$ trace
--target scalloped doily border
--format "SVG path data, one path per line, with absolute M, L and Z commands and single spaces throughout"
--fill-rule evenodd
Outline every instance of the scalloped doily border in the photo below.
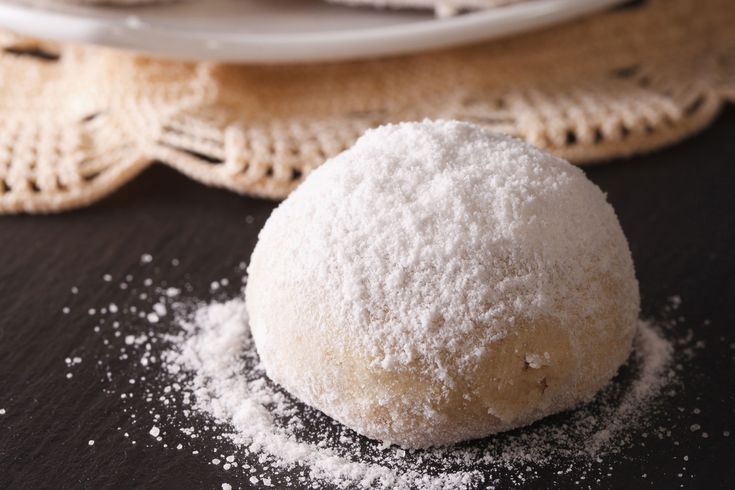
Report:
M 277 199 L 285 197 L 312 169 L 351 145 L 364 130 L 384 123 L 428 118 L 454 118 L 475 122 L 528 140 L 580 165 L 651 150 L 678 141 L 710 124 L 725 102 L 735 100 L 735 13 L 729 0 L 650 0 L 640 5 L 614 10 L 565 25 L 494 42 L 400 58 L 333 64 L 264 66 L 191 63 L 161 60 L 95 47 L 46 43 L 0 34 L 0 213 L 53 212 L 87 205 L 111 193 L 154 162 L 164 163 L 203 183 L 246 194 Z

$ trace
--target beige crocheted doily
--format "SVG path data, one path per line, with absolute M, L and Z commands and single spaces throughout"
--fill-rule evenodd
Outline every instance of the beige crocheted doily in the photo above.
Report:
M 100 48 L 45 44 L 0 33 L 0 186 L 0 213 L 51 212 L 89 204 L 115 190 L 154 162 L 162 162 L 203 183 L 257 196 L 282 198 L 322 161 L 350 146 L 365 129 L 382 123 L 425 118 L 456 118 L 477 122 L 521 137 L 581 164 L 644 151 L 671 143 L 707 125 L 727 99 L 735 100 L 735 13 L 731 0 L 650 0 L 639 6 L 615 10 L 565 25 L 486 44 L 392 59 L 320 65 L 252 66 L 164 61 Z

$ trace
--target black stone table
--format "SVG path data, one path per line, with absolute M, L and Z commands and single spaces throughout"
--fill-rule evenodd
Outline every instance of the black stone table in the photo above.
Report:
M 225 480 L 248 489 L 247 479 L 233 483 L 231 474 L 188 452 L 166 450 L 141 438 L 139 445 L 128 444 L 117 427 L 128 422 L 118 396 L 104 392 L 103 369 L 94 363 L 101 345 L 92 332 L 93 321 L 85 311 L 92 306 L 110 303 L 109 290 L 100 287 L 103 274 L 121 278 L 138 266 L 141 254 L 152 253 L 157 277 L 174 282 L 189 282 L 198 296 L 207 299 L 210 281 L 233 275 L 239 263 L 247 260 L 262 226 L 275 204 L 199 185 L 162 166 L 151 168 L 117 193 L 92 207 L 59 215 L 0 217 L 0 408 L 6 411 L 0 418 L 0 488 L 218 488 Z M 711 436 L 707 439 L 683 426 L 677 429 L 678 446 L 652 438 L 623 452 L 613 464 L 616 471 L 596 485 L 603 488 L 735 488 L 735 109 L 729 107 L 709 129 L 675 146 L 651 154 L 587 168 L 587 175 L 607 192 L 629 240 L 641 286 L 643 315 L 656 316 L 672 295 L 683 299 L 679 312 L 685 319 L 677 328 L 692 328 L 706 347 L 683 373 L 679 398 L 667 410 L 702 410 L 694 420 Z M 534 488 L 568 488 L 572 480 L 551 473 L 528 485 Z M 85 363 L 75 369 L 73 379 L 66 379 L 64 359 L 71 354 L 83 356 Z M 686 473 L 679 478 L 685 453 L 688 457 Z M 73 303 L 74 309 L 65 316 L 61 308 Z M 81 292 L 73 298 L 69 290 L 75 285 Z M 174 257 L 181 262 L 176 268 L 169 263 Z

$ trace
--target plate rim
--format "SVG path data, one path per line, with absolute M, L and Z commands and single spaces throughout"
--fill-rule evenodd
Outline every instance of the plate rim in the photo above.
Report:
M 489 40 L 558 23 L 621 4 L 627 0 L 533 0 L 447 18 L 439 18 L 382 26 L 324 32 L 304 32 L 290 35 L 244 32 L 219 34 L 203 30 L 199 32 L 146 23 L 135 24 L 130 21 L 144 15 L 145 7 L 131 7 L 107 19 L 76 14 L 39 5 L 0 0 L 0 25 L 19 34 L 45 39 L 87 43 L 139 52 L 164 58 L 249 63 L 299 63 L 356 60 L 377 57 L 396 56 Z

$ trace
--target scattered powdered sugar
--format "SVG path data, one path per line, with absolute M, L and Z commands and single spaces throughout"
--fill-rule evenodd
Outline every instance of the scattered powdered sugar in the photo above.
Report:
M 575 410 L 551 416 L 525 428 L 458 445 L 426 450 L 406 450 L 366 439 L 291 397 L 265 376 L 251 338 L 241 294 L 232 280 L 224 282 L 217 299 L 206 303 L 190 296 L 191 284 L 175 287 L 165 282 L 139 287 L 131 278 L 125 280 L 136 294 L 146 290 L 146 300 L 127 304 L 119 300 L 117 313 L 96 311 L 95 323 L 103 328 L 97 332 L 108 355 L 96 360 L 104 369 L 108 395 L 118 398 L 130 423 L 118 428 L 130 444 L 147 443 L 188 452 L 232 475 L 230 483 L 222 483 L 222 488 L 238 487 L 237 481 L 264 488 L 396 488 L 459 489 L 521 486 L 553 471 L 560 478 L 577 477 L 585 486 L 599 484 L 613 471 L 614 457 L 640 441 L 640 433 L 677 442 L 672 425 L 662 426 L 660 400 L 668 400 L 678 387 L 677 374 L 700 348 L 691 333 L 679 339 L 665 323 L 639 322 L 633 354 L 615 379 L 590 403 Z M 167 310 L 157 323 L 149 323 L 147 316 L 159 303 Z M 76 367 L 81 356 L 71 355 L 65 363 Z M 669 307 L 672 312 L 679 306 L 673 299 Z
M 191 402 L 196 411 L 208 414 L 218 423 L 235 429 L 226 436 L 246 453 L 267 455 L 274 458 L 272 470 L 277 471 L 284 466 L 307 466 L 310 482 L 328 481 L 346 487 L 375 488 L 466 488 L 486 479 L 494 470 L 515 467 L 523 473 L 528 462 L 550 462 L 562 456 L 590 463 L 607 452 L 619 450 L 626 436 L 620 433 L 647 415 L 645 405 L 672 379 L 668 368 L 672 358 L 672 347 L 650 323 L 640 322 L 632 368 L 637 372 L 627 387 L 615 386 L 601 394 L 597 416 L 590 407 L 578 410 L 569 421 L 558 426 L 530 428 L 519 434 L 498 436 L 499 443 L 481 449 L 449 447 L 420 451 L 410 451 L 389 447 L 370 455 L 360 453 L 366 440 L 332 424 L 339 433 L 337 443 L 331 440 L 330 430 L 310 438 L 299 435 L 309 423 L 324 417 L 301 405 L 269 382 L 258 365 L 247 322 L 244 302 L 240 298 L 225 302 L 200 306 L 191 316 L 179 319 L 182 333 L 169 338 L 170 348 L 163 354 L 164 366 L 195 396 Z M 426 466 L 440 469 L 437 475 L 425 472 Z M 607 406 L 602 400 L 616 401 Z

